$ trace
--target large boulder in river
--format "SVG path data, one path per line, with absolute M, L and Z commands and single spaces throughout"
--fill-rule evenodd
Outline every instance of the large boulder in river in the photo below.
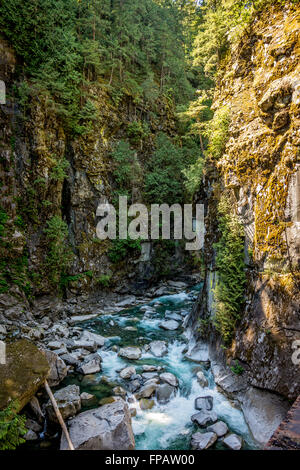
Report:
M 170 384 L 165 383 L 158 386 L 156 391 L 156 395 L 158 402 L 163 404 L 168 402 L 170 399 L 174 394 L 176 390 L 174 386 L 173 388 Z
M 214 424 L 208 427 L 207 430 L 207 431 L 214 432 L 218 437 L 222 437 L 227 434 L 228 430 L 228 427 L 225 422 L 221 421 L 219 421 Z
M 166 352 L 168 351 L 166 342 L 164 341 L 156 340 L 158 341 L 153 341 L 149 344 L 150 350 L 153 355 L 157 357 L 161 357 L 168 353 Z
M 214 424 L 217 420 L 218 418 L 216 413 L 212 411 L 207 411 L 203 410 L 199 412 L 193 415 L 192 414 L 191 420 L 195 423 L 199 425 L 201 427 L 205 427 L 209 425 Z
M 179 323 L 175 320 L 165 320 L 159 324 L 159 327 L 163 329 L 172 331 L 173 330 L 177 330 L 179 327 Z
M 84 361 L 78 368 L 78 372 L 84 375 L 88 375 L 97 373 L 101 371 L 101 365 L 102 359 L 98 353 L 94 353 L 85 357 Z
M 214 432 L 210 432 L 204 433 L 198 432 L 192 435 L 191 443 L 191 446 L 193 450 L 203 450 L 207 449 L 213 445 L 217 440 L 217 436 Z
M 167 373 L 164 373 L 160 374 L 160 378 L 163 383 L 166 383 L 174 387 L 177 387 L 178 385 L 178 380 L 176 376 L 174 374 L 166 372 Z
M 135 442 L 131 424 L 131 418 L 129 409 L 127 404 L 122 398 L 116 398 L 114 402 L 103 406 L 99 408 L 81 413 L 69 422 L 69 429 L 70 437 L 76 450 L 133 450 L 135 447 Z M 60 450 L 68 450 L 68 445 L 64 434 L 62 434 Z
M 58 407 L 64 420 L 76 415 L 80 411 L 81 407 L 80 388 L 76 385 L 70 385 L 66 387 L 57 391 L 54 394 Z M 50 399 L 46 405 L 46 410 L 50 420 L 57 423 L 57 418 Z
M 137 347 L 123 347 L 125 348 L 121 348 L 118 354 L 120 356 L 130 360 L 139 360 L 142 354 L 141 349 Z
M 200 410 L 204 410 L 211 411 L 213 407 L 213 397 L 211 396 L 200 396 L 195 399 L 195 409 Z
M 49 350 L 45 350 L 44 352 L 47 360 L 50 366 L 50 372 L 48 378 L 48 383 L 50 387 L 56 386 L 66 377 L 68 373 L 68 369 L 64 361 L 54 352 Z
M 106 338 L 100 335 L 94 333 L 87 330 L 84 330 L 81 336 L 80 340 L 83 341 L 93 342 L 100 348 L 104 346 L 106 339 Z
M 241 449 L 243 444 L 243 438 L 235 434 L 229 434 L 224 438 L 223 442 L 227 448 L 228 447 L 231 450 L 239 450 Z
M 6 347 L 5 364 L 0 364 L 0 409 L 5 408 L 10 400 L 17 400 L 19 405 L 20 410 L 30 401 L 47 377 L 50 371 L 50 366 L 44 354 L 32 343 L 26 339 L 22 339 L 12 343 L 8 343 Z
M 136 370 L 135 367 L 131 366 L 125 368 L 120 371 L 120 377 L 123 379 L 127 380 L 131 378 L 131 376 L 136 374 Z

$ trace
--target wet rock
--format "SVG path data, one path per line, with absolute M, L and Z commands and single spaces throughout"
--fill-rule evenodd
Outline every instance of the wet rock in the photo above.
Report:
M 132 393 L 136 392 L 140 387 L 141 385 L 139 380 L 134 380 L 130 382 L 128 386 L 129 391 Z
M 130 408 L 130 413 L 131 417 L 135 417 L 137 415 L 137 411 L 136 408 Z
M 24 436 L 24 439 L 27 441 L 33 441 L 38 439 L 38 437 L 37 433 L 30 429 L 29 429 Z
M 132 375 L 136 374 L 136 370 L 135 367 L 131 366 L 125 368 L 120 371 L 120 376 L 121 378 L 126 380 L 130 379 Z
M 141 409 L 143 410 L 147 410 L 153 408 L 154 404 L 155 403 L 153 399 L 151 399 L 143 398 L 139 400 L 139 404 Z
M 223 442 L 225 446 L 232 450 L 239 450 L 242 448 L 243 442 L 242 438 L 239 436 L 235 434 L 229 434 L 224 438 Z
M 22 409 L 34 396 L 38 389 L 42 386 L 50 371 L 50 366 L 44 354 L 32 343 L 25 339 L 6 344 L 6 364 L 0 365 L 0 409 L 5 408 L 12 397 L 19 402 L 19 409 Z
M 93 343 L 93 342 L 96 343 L 97 347 L 100 348 L 104 346 L 106 339 L 106 338 L 98 334 L 93 333 L 86 330 L 84 330 L 82 335 L 80 339 L 80 341 L 85 341 Z
M 159 327 L 163 329 L 171 331 L 176 330 L 179 328 L 179 323 L 177 321 L 173 320 L 166 320 L 159 324 Z
M 201 387 L 203 387 L 203 388 L 208 386 L 208 381 L 203 372 L 202 371 L 198 371 L 196 375 L 197 376 L 197 380 Z
M 205 410 L 209 411 L 212 410 L 213 406 L 213 397 L 211 396 L 204 396 L 202 397 L 197 397 L 195 400 L 195 409 L 200 410 Z
M 168 285 L 177 289 L 184 289 L 188 286 L 187 283 L 186 283 L 182 281 L 168 281 Z
M 88 375 L 97 373 L 101 371 L 101 362 L 102 360 L 99 354 L 95 353 L 87 356 L 86 357 L 83 363 L 79 368 L 78 366 L 78 372 L 84 375 Z
M 135 446 L 134 436 L 132 431 L 130 411 L 126 402 L 120 398 L 110 404 L 104 405 L 99 408 L 81 413 L 69 423 L 69 429 L 70 437 L 76 450 L 133 450 Z M 62 434 L 60 450 L 68 450 L 68 445 L 65 436 Z
M 165 318 L 168 319 L 174 320 L 180 323 L 182 320 L 182 319 L 181 315 L 174 313 L 170 312 L 166 312 L 165 314 Z
M 142 377 L 144 380 L 148 380 L 159 377 L 157 372 L 144 372 L 146 373 L 142 373 Z
M 191 416 L 191 420 L 197 424 L 201 427 L 205 427 L 209 425 L 214 424 L 217 420 L 218 418 L 216 413 L 212 411 L 204 411 L 204 410 Z
M 90 394 L 86 392 L 84 392 L 80 394 L 81 404 L 83 407 L 92 406 L 93 406 L 97 404 L 97 399 L 95 395 Z
M 146 372 L 153 372 L 158 371 L 162 369 L 160 366 L 152 365 L 143 365 L 143 371 Z
M 167 354 L 168 349 L 165 341 L 163 341 L 157 340 L 159 341 L 154 341 L 149 344 L 150 350 L 153 355 L 157 357 L 161 357 Z
M 62 358 L 59 357 L 55 352 L 47 350 L 44 351 L 44 352 L 50 367 L 50 372 L 47 380 L 50 387 L 55 386 L 56 386 L 66 377 L 68 373 L 68 369 L 65 363 Z
M 207 428 L 207 431 L 214 432 L 218 437 L 222 437 L 227 434 L 228 430 L 228 426 L 223 421 L 219 421 L 212 425 Z
M 176 390 L 175 388 L 170 385 L 166 383 L 158 386 L 156 390 L 156 397 L 159 403 L 167 403 L 175 392 Z
M 61 389 L 54 393 L 55 398 L 59 409 L 61 413 L 64 420 L 76 415 L 80 411 L 81 407 L 80 390 L 77 385 L 70 385 L 62 389 Z M 46 405 L 46 410 L 50 420 L 54 422 L 57 422 L 56 414 L 49 399 Z
M 177 387 L 178 385 L 178 380 L 174 374 L 170 373 L 163 373 L 159 375 L 162 382 L 166 383 L 174 387 Z
M 143 386 L 137 394 L 136 392 L 136 398 L 139 399 L 144 398 L 148 398 L 152 396 L 157 388 L 157 385 L 155 384 L 150 384 Z
M 127 359 L 132 360 L 139 360 L 142 354 L 141 349 L 137 347 L 126 347 L 120 349 L 118 355 Z
M 116 396 L 120 396 L 124 398 L 125 398 L 127 393 L 125 389 L 124 388 L 120 386 L 115 386 L 117 387 L 114 387 L 112 391 L 115 397 Z
M 25 425 L 25 427 L 29 430 L 33 431 L 35 433 L 40 433 L 42 430 L 42 426 L 37 422 L 31 419 L 27 419 Z
M 191 446 L 193 450 L 203 450 L 207 449 L 213 445 L 217 440 L 217 436 L 214 432 L 210 432 L 204 433 L 198 432 L 192 435 L 191 443 Z

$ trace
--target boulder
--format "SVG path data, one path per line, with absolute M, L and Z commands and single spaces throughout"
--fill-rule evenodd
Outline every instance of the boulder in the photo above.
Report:
M 159 375 L 162 382 L 166 383 L 174 387 L 177 387 L 178 385 L 178 380 L 174 374 L 170 373 L 163 373 Z
M 132 295 L 133 296 L 129 296 L 124 299 L 116 304 L 117 307 L 126 307 L 132 305 L 136 303 L 136 297 Z
M 143 365 L 143 371 L 146 372 L 153 372 L 161 370 L 161 367 L 154 365 Z
M 170 399 L 173 394 L 174 394 L 176 389 L 170 385 L 166 383 L 165 383 L 158 386 L 156 392 L 156 396 L 159 403 L 167 403 Z
M 243 443 L 243 439 L 239 436 L 235 434 L 229 434 L 224 438 L 223 442 L 225 446 L 232 450 L 240 450 L 242 447 Z
M 200 410 L 204 410 L 211 411 L 213 407 L 213 397 L 211 396 L 200 396 L 195 399 L 195 409 Z
M 36 433 L 40 433 L 42 430 L 43 429 L 41 425 L 37 422 L 31 419 L 27 419 L 25 425 L 26 429 L 30 430 Z
M 197 376 L 197 380 L 200 386 L 203 387 L 207 387 L 208 385 L 208 381 L 203 372 L 202 371 L 198 371 L 196 375 Z
M 161 341 L 159 340 L 157 341 L 153 341 L 149 344 L 150 350 L 153 355 L 157 357 L 161 357 L 167 354 L 168 348 L 167 350 L 167 345 L 165 341 Z
M 80 341 L 85 341 L 92 342 L 96 343 L 97 347 L 100 348 L 104 346 L 106 339 L 106 338 L 102 336 L 86 330 L 84 330 L 82 335 L 80 339 Z
M 169 319 L 174 320 L 180 323 L 182 320 L 182 319 L 181 315 L 180 315 L 176 313 L 170 312 L 166 312 L 165 314 L 165 318 L 169 320 Z
M 5 408 L 11 399 L 18 401 L 19 405 L 18 410 L 21 410 L 34 396 L 38 389 L 42 386 L 50 371 L 50 366 L 44 354 L 32 343 L 24 338 L 15 342 L 6 344 L 6 363 L 0 365 L 0 409 Z
M 201 427 L 205 427 L 209 425 L 214 424 L 217 420 L 218 418 L 216 413 L 212 411 L 204 411 L 204 410 L 191 416 L 191 420 L 197 424 Z
M 179 323 L 177 321 L 173 320 L 168 320 L 161 322 L 159 325 L 160 328 L 171 331 L 176 330 L 179 328 Z
M 125 389 L 123 387 L 119 386 L 115 387 L 114 387 L 112 391 L 115 397 L 116 396 L 120 396 L 124 398 L 126 397 L 126 393 L 127 393 Z
M 217 440 L 217 435 L 213 432 L 208 432 L 204 433 L 198 432 L 192 435 L 191 443 L 191 446 L 193 450 L 203 450 L 207 449 L 213 445 Z
M 86 392 L 84 392 L 80 394 L 81 404 L 83 407 L 92 406 L 96 405 L 98 400 L 97 399 L 95 395 L 90 394 Z
M 157 387 L 157 385 L 153 383 L 151 384 L 149 384 L 142 387 L 140 391 L 136 394 L 136 398 L 139 399 L 144 398 L 148 398 L 152 396 L 155 391 Z
M 88 315 L 81 315 L 73 316 L 68 320 L 71 325 L 72 323 L 72 325 L 77 323 L 86 321 L 97 317 L 98 316 L 100 315 L 96 314 L 90 314 Z
M 137 380 L 133 380 L 129 383 L 128 388 L 131 393 L 133 393 L 137 391 L 140 387 L 141 386 L 140 381 L 136 379 Z
M 83 363 L 79 368 L 78 366 L 78 372 L 84 375 L 88 375 L 97 373 L 101 371 L 101 362 L 102 360 L 99 354 L 95 353 L 87 356 L 86 357 Z
M 73 341 L 70 346 L 72 350 L 77 349 L 84 349 L 91 352 L 96 352 L 98 348 L 98 347 L 95 341 L 94 340 L 90 341 L 82 339 Z
M 70 365 L 74 367 L 76 367 L 80 366 L 80 362 L 76 356 L 72 354 L 68 353 L 66 353 L 60 356 L 63 361 L 68 365 Z
M 29 429 L 24 436 L 24 439 L 27 441 L 33 441 L 38 439 L 38 437 L 37 433 L 30 429 Z
M 62 358 L 59 357 L 57 353 L 54 352 L 49 350 L 45 350 L 44 352 L 50 367 L 50 372 L 47 380 L 50 387 L 56 386 L 66 377 L 68 373 L 68 369 L 65 363 Z
M 120 371 L 120 376 L 121 378 L 126 380 L 130 379 L 132 375 L 136 374 L 136 370 L 135 367 L 131 366 L 125 368 Z
M 76 415 L 80 411 L 81 407 L 80 390 L 77 385 L 70 385 L 66 387 L 55 392 L 54 395 L 59 409 L 61 413 L 64 420 Z M 54 410 L 49 399 L 46 405 L 46 410 L 50 420 L 57 423 L 57 418 Z
M 118 398 L 112 403 L 104 405 L 99 408 L 81 413 L 69 422 L 69 428 L 70 437 L 76 450 L 134 450 L 135 446 L 134 436 L 132 431 L 130 411 L 126 402 L 122 398 Z M 64 433 L 62 434 L 60 450 L 68 450 L 68 445 Z
M 139 404 L 141 409 L 143 410 L 147 410 L 152 408 L 154 405 L 154 400 L 152 399 L 143 398 L 139 400 Z
M 146 372 L 142 373 L 142 378 L 145 380 L 150 380 L 158 377 L 158 376 L 157 372 Z
M 139 360 L 142 354 L 141 349 L 137 347 L 124 347 L 126 348 L 121 348 L 118 354 L 120 356 L 130 360 Z
M 208 427 L 206 431 L 213 432 L 219 437 L 222 437 L 228 433 L 228 426 L 223 421 L 219 421 L 214 424 Z

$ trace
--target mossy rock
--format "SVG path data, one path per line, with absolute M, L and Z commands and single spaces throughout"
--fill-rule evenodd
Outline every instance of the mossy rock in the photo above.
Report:
M 0 409 L 5 408 L 10 400 L 17 400 L 20 410 L 27 404 L 44 382 L 50 371 L 50 367 L 46 358 L 38 348 L 32 343 L 26 339 L 22 339 L 12 343 L 8 343 L 6 347 L 6 365 L 0 365 Z

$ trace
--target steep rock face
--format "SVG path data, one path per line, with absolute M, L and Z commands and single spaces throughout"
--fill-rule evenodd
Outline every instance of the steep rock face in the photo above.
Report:
M 211 160 L 207 166 L 204 181 L 205 198 L 207 198 L 205 255 L 207 268 L 205 286 L 199 298 L 199 303 L 191 318 L 196 331 L 199 319 L 214 315 L 214 300 L 211 292 L 216 282 L 214 241 L 218 240 L 218 228 L 216 220 L 217 204 L 223 191 L 230 194 L 234 211 L 239 217 L 245 229 L 245 255 L 247 266 L 246 306 L 231 345 L 225 352 L 220 347 L 221 341 L 212 326 L 208 334 L 212 356 L 229 364 L 238 359 L 244 367 L 244 375 L 252 386 L 278 393 L 290 399 L 295 399 L 300 391 L 300 367 L 292 361 L 294 342 L 300 339 L 300 315 L 299 274 L 300 252 L 299 186 L 300 162 L 299 156 L 300 116 L 300 68 L 299 64 L 300 44 L 299 32 L 300 24 L 299 8 L 288 3 L 280 10 L 270 7 L 256 19 L 235 49 L 231 53 L 224 66 L 223 75 L 216 92 L 214 104 L 215 109 L 226 107 L 230 115 L 229 136 L 224 154 L 219 161 Z

